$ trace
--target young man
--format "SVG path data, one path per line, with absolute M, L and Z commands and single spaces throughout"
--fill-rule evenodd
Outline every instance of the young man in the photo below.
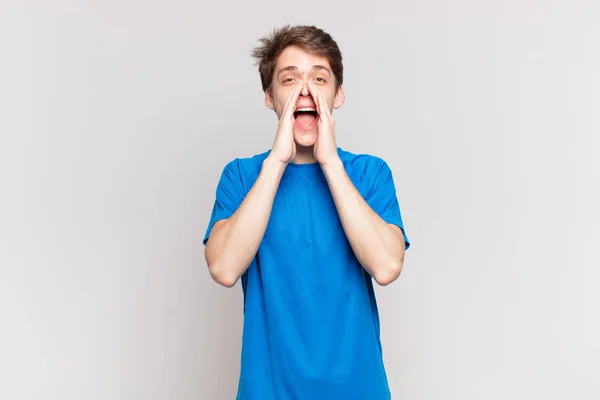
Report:
M 214 281 L 231 288 L 241 277 L 244 300 L 244 323 L 238 400 L 390 400 L 390 392 L 383 362 L 378 311 L 372 281 L 384 286 L 394 281 L 400 274 L 409 242 L 405 234 L 391 171 L 384 161 L 374 156 L 353 154 L 336 146 L 334 121 L 331 113 L 344 103 L 342 55 L 331 35 L 311 26 L 287 26 L 264 38 L 253 54 L 257 59 L 267 107 L 275 111 L 279 120 L 272 149 L 252 157 L 235 159 L 226 165 L 217 188 L 215 204 L 204 241 L 209 271 Z

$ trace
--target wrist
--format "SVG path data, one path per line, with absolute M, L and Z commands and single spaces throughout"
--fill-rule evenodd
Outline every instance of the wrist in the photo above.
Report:
M 288 164 L 281 161 L 276 159 L 270 155 L 264 159 L 262 164 L 263 168 L 272 169 L 280 171 L 286 170 L 285 169 Z
M 319 162 L 321 167 L 324 171 L 328 170 L 337 169 L 344 169 L 343 163 L 338 155 L 336 155 L 336 156 L 328 160 L 323 162 Z

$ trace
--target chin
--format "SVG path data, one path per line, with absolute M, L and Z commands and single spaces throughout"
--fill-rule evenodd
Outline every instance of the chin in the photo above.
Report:
M 294 131 L 294 140 L 297 145 L 303 147 L 313 147 L 316 142 L 318 136 L 316 131 Z

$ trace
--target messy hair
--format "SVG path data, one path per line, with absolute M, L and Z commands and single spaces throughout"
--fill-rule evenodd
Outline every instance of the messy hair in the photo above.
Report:
M 256 61 L 260 75 L 263 91 L 270 89 L 278 56 L 289 46 L 295 45 L 310 53 L 326 58 L 331 66 L 338 88 L 343 82 L 343 71 L 342 54 L 337 44 L 331 35 L 314 26 L 292 26 L 287 25 L 280 28 L 276 28 L 271 35 L 259 39 L 260 45 L 253 49 L 252 54 Z

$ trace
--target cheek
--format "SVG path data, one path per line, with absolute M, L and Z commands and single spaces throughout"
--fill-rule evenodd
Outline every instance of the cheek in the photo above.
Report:
M 279 107 L 277 108 L 282 110 L 285 106 L 288 97 L 291 92 L 291 89 L 284 88 L 286 89 L 281 89 L 276 92 L 274 98 L 274 102 Z
M 335 96 L 331 95 L 333 96 L 327 96 L 325 99 L 329 110 L 332 110 L 334 107 L 335 100 Z
M 328 90 L 330 89 L 321 92 L 327 104 L 330 109 L 333 108 L 335 101 L 335 91 L 333 90 Z
M 275 111 L 279 114 L 281 114 L 282 113 L 285 106 L 285 100 L 278 97 L 274 99 L 274 103 Z

